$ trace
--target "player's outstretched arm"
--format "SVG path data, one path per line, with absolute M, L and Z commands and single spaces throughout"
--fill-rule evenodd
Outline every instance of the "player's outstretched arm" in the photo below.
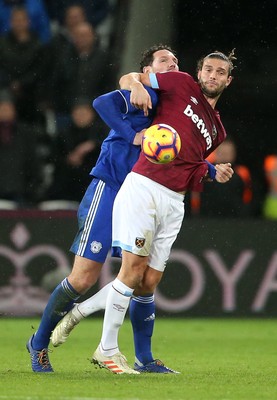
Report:
M 148 74 L 132 73 L 128 73 L 130 74 L 125 75 L 120 78 L 119 84 L 121 89 L 130 90 L 131 94 L 130 101 L 133 106 L 144 111 L 144 115 L 147 116 L 148 114 L 148 109 L 152 109 L 152 103 L 151 98 L 148 92 L 143 86 L 143 84 L 150 86 L 150 82 Z
M 221 163 L 223 164 L 218 164 L 215 166 L 216 172 L 215 178 L 217 182 L 221 183 L 225 183 L 229 181 L 232 177 L 234 173 L 230 163 Z
M 130 111 L 131 105 L 127 106 L 128 100 L 125 95 L 130 93 L 126 91 L 124 92 L 117 90 L 102 95 L 94 99 L 93 104 L 94 108 L 105 123 L 112 129 L 119 133 L 128 143 L 133 143 L 136 135 L 136 131 L 132 127 L 130 123 L 127 119 L 123 119 L 123 115 Z

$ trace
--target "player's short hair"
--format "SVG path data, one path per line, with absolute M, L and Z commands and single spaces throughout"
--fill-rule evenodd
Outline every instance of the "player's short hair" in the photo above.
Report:
M 170 46 L 161 44 L 157 44 L 159 45 L 154 45 L 142 53 L 142 57 L 140 63 L 140 71 L 143 72 L 143 68 L 147 66 L 151 66 L 154 60 L 154 56 L 153 58 L 154 53 L 160 50 L 167 50 L 176 55 L 176 51 L 172 50 Z
M 217 50 L 213 52 L 208 54 L 209 55 L 204 56 L 198 61 L 197 66 L 197 72 L 201 70 L 203 66 L 204 61 L 209 58 L 214 58 L 223 60 L 229 63 L 229 68 L 228 75 L 231 76 L 232 74 L 232 72 L 235 67 L 233 62 L 237 59 L 235 56 L 235 49 L 234 49 L 227 55 L 222 52 L 218 51 Z

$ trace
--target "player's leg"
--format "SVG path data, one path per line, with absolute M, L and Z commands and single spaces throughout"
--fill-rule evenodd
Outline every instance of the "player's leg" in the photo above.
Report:
M 94 313 L 101 310 L 104 310 L 106 306 L 106 301 L 112 282 L 110 282 L 102 288 L 95 294 L 81 303 L 77 303 L 63 318 L 60 322 L 55 328 L 51 336 L 51 340 L 54 347 L 56 347 L 64 343 L 68 338 L 70 333 L 81 320 Z M 121 257 L 121 249 L 114 248 L 112 251 L 112 256 L 117 257 Z M 110 212 L 111 215 L 111 209 Z
M 129 312 L 133 330 L 135 353 L 135 366 L 141 365 L 145 365 L 153 361 L 154 359 L 152 354 L 151 343 L 154 327 L 155 313 L 154 291 L 162 277 L 162 272 L 153 269 L 148 267 L 145 272 L 143 280 L 140 285 L 135 291 L 131 301 Z
M 54 347 L 56 347 L 64 343 L 68 338 L 71 332 L 81 320 L 94 313 L 101 310 L 104 310 L 106 306 L 106 301 L 112 282 L 106 285 L 97 293 L 81 303 L 76 304 L 63 318 L 59 324 L 55 328 L 52 333 L 51 337 L 51 341 Z
M 152 267 L 148 267 L 145 273 L 141 286 L 135 290 L 136 297 L 133 298 L 130 305 L 130 317 L 133 329 L 136 357 L 134 368 L 141 372 L 175 373 L 177 372 L 167 367 L 159 360 L 153 358 L 151 347 L 151 341 L 154 327 L 155 317 L 155 305 L 152 293 L 153 294 L 162 277 L 166 262 L 169 256 L 172 245 L 175 240 L 180 228 L 183 217 L 183 209 L 182 196 L 173 194 L 172 200 L 169 192 L 168 202 L 161 206 L 162 211 L 158 216 L 160 223 L 157 227 L 149 258 L 149 263 Z M 165 239 L 164 232 L 168 232 Z
M 118 193 L 114 203 L 113 214 L 113 246 L 118 246 L 122 248 L 122 264 L 118 275 L 112 286 L 107 299 L 102 335 L 100 344 L 93 358 L 95 362 L 103 366 L 103 357 L 112 364 L 120 353 L 118 345 L 118 335 L 119 329 L 122 324 L 134 289 L 141 283 L 145 271 L 147 267 L 147 259 L 152 241 L 154 227 L 155 223 L 153 218 L 154 206 L 150 193 L 138 192 L 137 174 L 130 173 L 127 177 Z M 147 208 L 148 204 L 153 206 L 150 213 Z M 144 238 L 147 231 L 147 239 Z M 136 248 L 140 254 L 136 254 Z
M 113 281 L 103 287 L 95 294 L 81 303 L 76 304 L 72 311 L 76 311 L 76 318 L 82 319 L 96 312 L 101 310 L 105 310 L 107 297 Z M 121 259 L 121 254 L 122 252 L 120 248 L 111 248 L 111 257 L 116 257 Z
M 93 356 L 93 362 L 101 367 L 104 367 L 117 374 L 123 373 L 132 374 L 137 372 L 128 366 L 127 361 L 124 356 L 120 353 L 118 345 L 118 336 L 119 330 L 124 320 L 134 288 L 139 284 L 143 277 L 144 272 L 147 266 L 147 257 L 140 257 L 129 252 L 123 251 L 122 258 L 122 265 L 118 276 L 114 281 L 108 295 L 107 299 L 101 340 L 99 345 Z
M 116 193 L 113 189 L 106 185 L 101 181 L 97 181 L 101 183 L 91 189 L 93 196 L 90 194 L 87 198 L 95 197 L 97 205 L 93 207 L 88 200 L 86 203 L 86 208 L 91 208 L 92 212 L 90 218 L 86 218 L 85 225 L 82 222 L 84 218 L 79 218 L 81 229 L 76 237 L 71 249 L 74 253 L 84 255 L 95 262 L 99 261 L 104 262 L 111 246 L 111 237 L 112 209 L 114 200 Z M 92 313 L 104 308 L 109 287 L 109 284 L 96 294 L 82 303 L 75 305 L 56 327 L 53 332 L 51 337 L 52 343 L 55 347 L 60 345 L 66 341 L 73 328 L 84 318 Z M 80 285 L 80 280 L 86 280 L 86 274 L 72 273 L 71 278 L 72 285 Z M 99 185 L 101 190 L 99 190 Z
M 154 295 L 148 294 L 147 296 L 146 293 L 154 293 L 156 288 L 162 277 L 163 273 L 152 268 L 148 267 L 144 275 L 144 278 L 140 288 L 135 291 L 137 295 L 132 297 L 129 312 L 133 330 L 135 350 L 135 360 L 134 369 L 142 373 L 178 373 L 178 372 L 164 365 L 162 361 L 158 359 L 154 359 L 152 352 L 152 338 L 155 320 L 155 308 Z
M 74 273 L 78 272 L 86 274 L 86 279 L 87 287 L 83 286 L 80 292 L 76 291 L 69 281 L 70 276 L 62 281 L 56 288 L 51 295 L 45 309 L 38 329 L 28 342 L 27 346 L 28 350 L 31 354 L 32 360 L 32 365 L 34 372 L 43 372 L 47 369 L 51 370 L 52 368 L 49 362 L 47 362 L 47 350 L 49 343 L 51 334 L 54 328 L 63 317 L 73 306 L 81 294 L 85 292 L 85 289 L 89 289 L 98 279 L 102 265 L 101 263 L 96 263 L 90 260 L 76 256 L 73 269 Z M 40 364 L 35 361 L 42 351 L 44 354 L 45 362 L 41 369 Z
M 44 311 L 42 317 L 39 327 L 35 334 L 30 338 L 27 344 L 27 348 L 31 355 L 32 361 L 32 367 L 35 372 L 51 372 L 52 368 L 48 358 L 48 353 L 47 351 L 50 339 L 51 333 L 58 323 L 68 311 L 72 308 L 74 303 L 78 300 L 79 296 L 85 291 L 85 287 L 83 286 L 81 291 L 76 290 L 69 281 L 70 275 L 69 277 L 64 279 L 54 290 L 51 295 Z M 96 264 L 88 259 L 76 256 L 73 268 L 74 273 L 80 272 L 86 275 L 87 289 L 97 281 L 100 273 L 102 264 Z M 44 360 L 40 362 L 43 357 Z M 79 289 L 82 286 L 78 286 Z
M 35 372 L 40 372 L 53 371 L 49 361 L 47 349 L 52 331 L 65 314 L 70 310 L 80 295 L 85 293 L 97 280 L 111 243 L 111 213 L 110 209 L 110 217 L 107 217 L 107 211 L 103 200 L 105 185 L 102 181 L 94 180 L 89 187 L 81 203 L 78 211 L 79 231 L 75 239 L 71 249 L 75 254 L 74 266 L 70 275 L 54 290 L 44 311 L 40 325 L 36 333 L 30 339 L 27 344 L 27 348 L 31 355 L 32 367 Z M 41 354 L 42 350 L 47 367 L 40 365 Z M 96 231 L 101 240 L 94 240 L 93 236 Z M 104 227 L 101 232 L 101 226 L 104 221 Z M 107 219 L 107 224 L 105 224 L 105 216 Z

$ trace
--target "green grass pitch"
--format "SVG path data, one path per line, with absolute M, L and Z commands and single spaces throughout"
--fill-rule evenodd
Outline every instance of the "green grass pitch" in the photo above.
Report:
M 101 319 L 90 318 L 82 322 L 72 333 L 67 343 L 51 352 L 50 357 L 55 372 L 48 374 L 36 374 L 31 371 L 29 356 L 24 345 L 39 323 L 38 319 L 11 319 L 0 318 L 1 335 L 0 348 L 0 400 L 93 400 L 102 399 L 141 400 L 165 399 L 204 400 L 250 400 L 277 399 L 277 320 L 259 319 L 255 320 L 221 319 L 173 319 L 157 318 L 153 340 L 153 351 L 155 356 L 162 359 L 168 366 L 180 371 L 180 375 L 142 374 L 133 376 L 123 375 L 115 375 L 105 370 L 96 368 L 89 360 L 100 339 L 102 323 Z M 132 365 L 133 357 L 132 330 L 128 319 L 121 328 L 119 340 L 121 349 Z

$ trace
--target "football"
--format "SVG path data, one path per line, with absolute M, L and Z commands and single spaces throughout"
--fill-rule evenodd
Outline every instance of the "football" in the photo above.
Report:
M 180 137 L 176 130 L 172 127 L 166 124 L 161 123 L 150 126 L 144 133 L 142 141 L 142 151 L 146 158 L 153 163 L 164 164 L 168 163 L 174 160 L 178 154 L 181 148 L 181 142 Z

